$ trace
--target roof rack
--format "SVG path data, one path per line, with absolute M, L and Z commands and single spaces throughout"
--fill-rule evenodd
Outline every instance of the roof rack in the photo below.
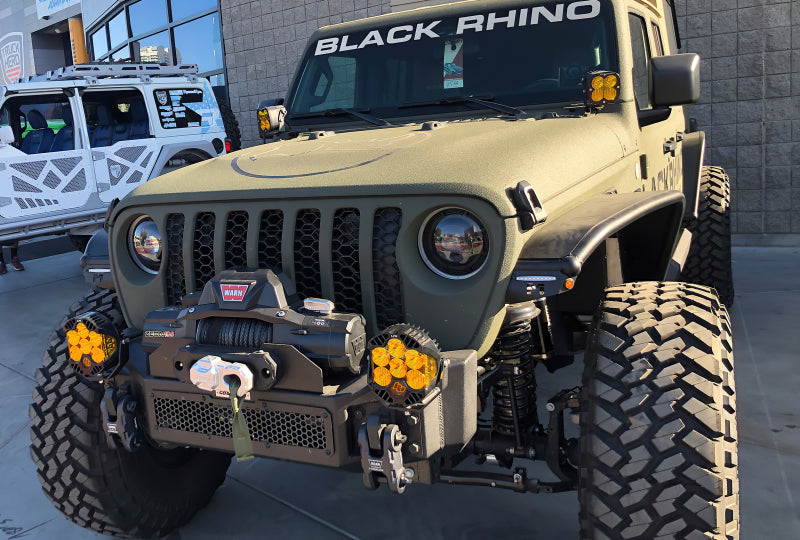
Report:
M 41 75 L 30 76 L 18 79 L 19 83 L 32 82 L 83 79 L 134 77 L 147 78 L 157 76 L 172 76 L 181 75 L 193 77 L 198 73 L 198 64 L 184 64 L 176 65 L 152 64 L 116 63 L 84 63 L 48 71 Z

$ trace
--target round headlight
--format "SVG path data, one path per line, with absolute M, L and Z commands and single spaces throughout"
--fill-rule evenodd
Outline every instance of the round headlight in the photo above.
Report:
M 147 216 L 142 216 L 135 221 L 131 227 L 128 240 L 129 249 L 131 256 L 138 266 L 147 272 L 157 274 L 160 268 L 162 256 L 162 238 L 157 226 L 153 220 Z
M 484 227 L 478 218 L 466 210 L 459 208 L 447 208 L 433 213 L 426 219 L 421 228 L 418 241 L 420 252 L 424 261 L 432 271 L 441 276 L 453 279 L 462 279 L 472 276 L 482 268 L 486 261 L 489 250 L 489 239 Z

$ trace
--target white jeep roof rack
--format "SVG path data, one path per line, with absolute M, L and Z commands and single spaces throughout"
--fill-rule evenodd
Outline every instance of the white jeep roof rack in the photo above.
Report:
M 30 76 L 18 79 L 18 83 L 65 80 L 133 77 L 146 78 L 158 76 L 187 76 L 191 79 L 195 79 L 199 67 L 195 64 L 166 65 L 158 64 L 110 63 L 84 63 L 48 71 L 41 75 Z

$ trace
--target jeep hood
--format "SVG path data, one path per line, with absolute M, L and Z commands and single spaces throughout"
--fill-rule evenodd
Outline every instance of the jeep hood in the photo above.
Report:
M 294 139 L 257 146 L 184 168 L 149 181 L 135 190 L 118 205 L 117 211 L 133 206 L 244 199 L 317 198 L 408 195 L 433 196 L 461 195 L 481 198 L 494 205 L 501 216 L 508 217 L 517 213 L 505 190 L 523 180 L 533 185 L 542 203 L 620 159 L 624 153 L 611 116 L 600 114 L 591 117 L 513 120 L 499 118 L 442 123 L 437 127 L 425 123 L 350 132 L 303 134 Z

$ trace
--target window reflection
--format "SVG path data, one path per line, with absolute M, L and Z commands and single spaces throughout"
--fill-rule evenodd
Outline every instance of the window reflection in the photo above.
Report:
M 216 8 L 217 4 L 217 0 L 171 0 L 170 4 L 172 13 L 172 21 L 176 21 L 195 13 L 197 13 L 212 8 Z
M 185 51 L 186 54 L 182 61 L 198 64 L 200 73 L 223 68 L 223 63 L 218 14 L 215 13 L 175 27 L 174 31 L 175 43 L 177 51 Z
M 173 64 L 173 58 L 168 31 L 164 31 L 153 35 L 142 38 L 132 43 L 135 62 L 167 64 Z M 180 49 L 177 52 L 177 62 L 181 63 L 181 58 Z
M 94 57 L 96 59 L 105 54 L 109 49 L 105 28 L 105 25 L 97 31 L 91 35 L 91 40 Z
M 113 52 L 110 57 L 112 62 L 130 62 L 131 60 L 130 47 L 127 45 Z
M 168 24 L 165 0 L 140 0 L 128 7 L 132 35 L 136 36 L 156 28 Z
M 129 38 L 128 33 L 124 10 L 110 20 L 108 24 L 110 37 L 110 43 L 111 47 L 115 47 Z

